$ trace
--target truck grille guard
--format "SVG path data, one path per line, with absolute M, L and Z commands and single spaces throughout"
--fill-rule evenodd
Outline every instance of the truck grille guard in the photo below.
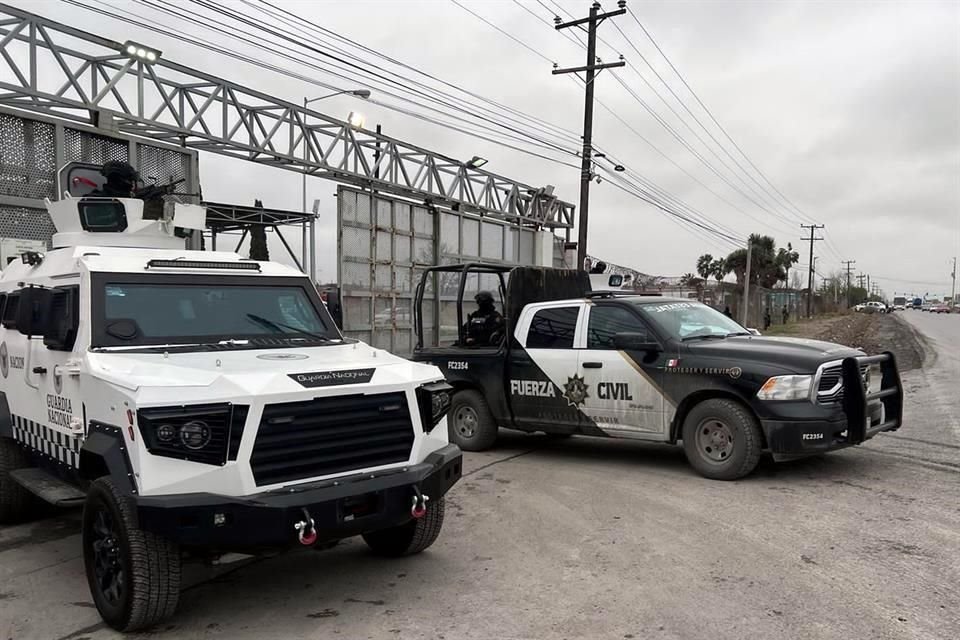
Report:
M 879 355 L 852 357 L 845 358 L 842 362 L 843 395 L 841 401 L 842 408 L 847 418 L 847 438 L 850 443 L 859 444 L 880 432 L 898 430 L 902 424 L 903 392 L 894 354 L 889 351 Z M 880 390 L 872 393 L 866 387 L 861 373 L 862 367 L 879 364 L 881 372 L 881 381 Z M 869 403 L 879 399 L 884 409 L 880 424 L 870 425 Z

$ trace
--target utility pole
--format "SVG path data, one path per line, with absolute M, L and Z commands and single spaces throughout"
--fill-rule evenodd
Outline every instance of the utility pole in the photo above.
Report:
M 625 14 L 626 0 L 619 0 L 618 9 L 614 11 L 599 13 L 601 6 L 599 2 L 593 2 L 588 17 L 562 23 L 555 17 L 556 31 L 572 27 L 579 27 L 587 32 L 587 51 L 586 66 L 560 69 L 554 67 L 552 75 L 585 72 L 585 94 L 580 196 L 578 226 L 578 240 L 577 251 L 578 269 L 583 269 L 587 255 L 587 236 L 589 201 L 589 187 L 592 177 L 592 139 L 594 92 L 594 83 L 596 72 L 604 69 L 625 66 L 625 61 L 621 60 L 613 63 L 599 63 L 596 54 L 597 28 L 605 19 Z
M 809 238 L 802 237 L 801 240 L 807 240 L 810 242 L 809 257 L 808 297 L 807 304 L 807 317 L 812 317 L 813 290 L 814 266 L 813 254 L 814 242 L 824 240 L 815 236 L 815 230 L 824 228 L 824 225 L 818 225 L 814 224 L 808 225 L 800 224 L 801 228 L 810 230 L 810 234 Z
M 843 261 L 843 263 L 846 267 L 846 288 L 846 305 L 849 310 L 851 303 L 851 276 L 852 266 L 857 262 L 854 260 L 849 260 L 847 261 Z
M 744 299 L 742 317 L 742 325 L 746 327 L 748 322 L 749 294 L 750 281 L 751 277 L 752 255 L 752 248 L 753 244 L 748 237 L 747 257 L 744 290 Z
M 952 280 L 950 306 L 955 306 L 956 298 L 956 288 L 957 266 L 957 257 L 953 257 L 953 267 L 951 275 Z
M 873 290 L 871 285 L 870 276 L 868 273 L 866 277 L 867 287 L 868 297 L 871 295 Z

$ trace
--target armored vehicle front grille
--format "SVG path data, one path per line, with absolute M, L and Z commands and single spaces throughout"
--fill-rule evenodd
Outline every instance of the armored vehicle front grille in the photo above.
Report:
M 256 484 L 261 486 L 322 476 L 406 461 L 410 455 L 414 439 L 413 427 L 405 393 L 399 392 L 390 394 L 336 396 L 289 403 L 266 405 L 260 422 L 251 459 L 251 466 Z

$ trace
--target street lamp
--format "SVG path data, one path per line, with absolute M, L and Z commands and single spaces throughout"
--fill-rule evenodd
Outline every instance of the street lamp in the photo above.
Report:
M 473 156 L 470 160 L 465 163 L 465 166 L 472 168 L 479 168 L 487 164 L 488 160 L 479 156 Z
M 326 95 L 308 99 L 305 95 L 303 99 L 303 107 L 305 111 L 310 103 L 339 95 L 350 95 L 366 99 L 370 97 L 371 91 L 367 89 L 353 89 L 337 91 Z M 306 130 L 303 135 L 304 153 L 303 157 L 304 165 L 302 179 L 302 213 L 307 214 L 307 164 L 309 160 L 309 144 Z M 302 225 L 302 250 L 301 252 L 303 263 L 301 267 L 309 272 L 313 270 L 307 268 L 307 229 L 306 220 Z M 311 260 L 314 256 L 310 256 Z

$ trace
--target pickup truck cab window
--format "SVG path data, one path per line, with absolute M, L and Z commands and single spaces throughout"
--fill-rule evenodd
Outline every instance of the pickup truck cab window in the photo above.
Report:
M 580 308 L 575 306 L 543 309 L 536 312 L 531 321 L 526 341 L 526 348 L 547 349 L 573 349 L 577 324 Z
M 625 308 L 617 306 L 596 306 L 591 309 L 588 322 L 587 337 L 587 349 L 616 349 L 614 342 L 614 336 L 618 333 L 633 333 L 646 335 L 648 339 L 652 339 L 644 323 L 633 313 Z

